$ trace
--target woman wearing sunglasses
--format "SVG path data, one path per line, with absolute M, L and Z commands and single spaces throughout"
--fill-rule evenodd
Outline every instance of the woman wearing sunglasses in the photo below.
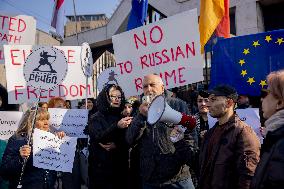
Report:
M 262 91 L 262 104 L 263 116 L 266 120 L 265 123 L 264 142 L 262 146 L 261 153 L 261 159 L 256 170 L 253 180 L 251 184 L 251 189 L 279 189 L 284 187 L 284 69 L 279 71 L 270 73 L 267 77 L 268 89 Z

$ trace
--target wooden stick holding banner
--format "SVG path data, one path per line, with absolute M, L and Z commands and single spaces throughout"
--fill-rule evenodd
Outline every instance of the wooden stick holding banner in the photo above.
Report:
M 28 135 L 28 139 L 27 144 L 30 145 L 30 144 L 35 126 L 36 116 L 38 109 L 38 103 L 40 100 L 40 95 L 42 90 L 46 90 L 53 89 L 59 85 L 66 77 L 68 68 L 67 64 L 67 60 L 63 52 L 56 48 L 52 47 L 45 46 L 34 50 L 27 58 L 25 62 L 23 72 L 25 80 L 26 80 L 27 86 L 31 86 L 38 90 L 39 94 L 37 100 L 35 104 L 35 110 L 30 111 L 35 111 L 32 121 L 32 132 Z M 22 179 L 28 158 L 25 158 L 23 163 L 17 188 L 22 188 Z

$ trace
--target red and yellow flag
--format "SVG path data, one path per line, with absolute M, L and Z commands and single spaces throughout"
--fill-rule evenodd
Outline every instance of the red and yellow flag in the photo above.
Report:
M 228 38 L 230 34 L 230 30 L 229 9 L 229 0 L 201 0 L 200 11 L 199 27 L 200 35 L 201 50 L 202 54 L 204 51 L 204 47 L 207 42 L 210 38 L 216 29 L 216 32 L 217 36 L 222 37 Z

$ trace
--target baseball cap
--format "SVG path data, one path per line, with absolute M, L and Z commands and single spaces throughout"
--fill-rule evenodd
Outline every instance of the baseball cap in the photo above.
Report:
M 217 96 L 223 96 L 231 99 L 235 101 L 233 102 L 237 102 L 238 96 L 237 91 L 232 87 L 228 85 L 219 85 L 217 86 L 211 90 L 207 92 L 211 95 L 211 94 Z

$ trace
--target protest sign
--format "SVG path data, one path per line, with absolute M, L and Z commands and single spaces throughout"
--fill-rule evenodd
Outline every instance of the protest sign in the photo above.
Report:
M 82 69 L 86 77 L 91 77 L 93 73 L 93 61 L 91 49 L 88 43 L 86 42 L 84 42 L 81 47 L 81 63 Z
M 260 122 L 259 109 L 257 108 L 249 108 L 245 109 L 236 109 L 236 112 L 240 119 L 250 126 L 255 132 L 259 139 L 262 144 L 263 138 L 260 132 L 261 123 Z M 210 116 L 208 116 L 208 120 L 209 128 L 212 128 L 217 121 L 217 119 Z
M 68 66 L 66 58 L 62 51 L 56 48 L 47 46 L 45 47 L 41 47 L 33 51 L 27 58 L 24 65 L 24 76 L 26 81 L 28 85 L 37 89 L 42 89 L 46 90 L 53 89 L 57 86 L 64 80 L 67 73 Z
M 50 114 L 49 124 L 51 129 L 53 129 L 56 131 L 63 131 L 67 134 L 65 135 L 72 137 L 85 138 L 87 137 L 83 132 L 86 126 L 87 126 L 88 116 L 88 110 L 84 109 L 67 109 L 53 108 L 49 108 L 48 110 Z
M 135 29 L 116 35 L 112 37 L 113 44 L 117 66 L 118 80 L 119 84 L 124 90 L 126 96 L 130 96 L 137 95 L 142 93 L 142 81 L 144 76 L 151 73 L 157 73 L 163 80 L 166 88 L 178 87 L 203 80 L 203 62 L 200 50 L 200 41 L 198 28 L 197 11 L 196 9 L 193 10 L 187 11 Z
M 2 140 L 6 140 L 10 138 L 15 132 L 18 128 L 19 124 L 23 114 L 23 112 L 9 111 L 0 111 L 0 139 Z
M 4 50 L 3 45 L 8 44 L 21 44 L 32 45 L 35 43 L 36 25 L 36 21 L 33 17 L 24 15 L 12 15 L 7 13 L 1 12 L 0 13 L 0 64 L 4 64 Z
M 45 90 L 47 89 L 36 89 L 26 83 L 24 76 L 24 63 L 30 53 L 34 50 L 38 49 L 43 46 L 17 45 L 4 45 L 5 60 L 6 72 L 7 84 L 8 96 L 9 104 L 19 104 L 25 102 L 36 102 L 39 97 L 41 102 L 47 101 L 53 97 L 60 97 L 67 100 L 84 99 L 86 96 L 86 78 L 81 68 L 81 63 L 80 59 L 81 47 L 79 46 L 53 46 L 62 51 L 67 59 L 68 71 L 66 76 L 62 83 L 53 89 Z M 88 96 L 93 96 L 93 82 L 91 82 L 92 78 L 88 78 L 89 81 L 87 86 L 87 90 Z
M 104 87 L 108 84 L 114 84 L 119 85 L 117 78 L 118 76 L 117 69 L 115 67 L 111 67 L 106 69 L 102 72 L 101 72 L 97 80 L 97 88 L 99 92 L 103 90 Z
M 74 158 L 77 141 L 77 138 L 73 137 L 65 137 L 62 139 L 60 139 L 55 135 L 49 132 L 43 131 L 35 128 L 33 136 L 33 166 L 40 168 L 51 170 L 66 172 L 72 172 Z

